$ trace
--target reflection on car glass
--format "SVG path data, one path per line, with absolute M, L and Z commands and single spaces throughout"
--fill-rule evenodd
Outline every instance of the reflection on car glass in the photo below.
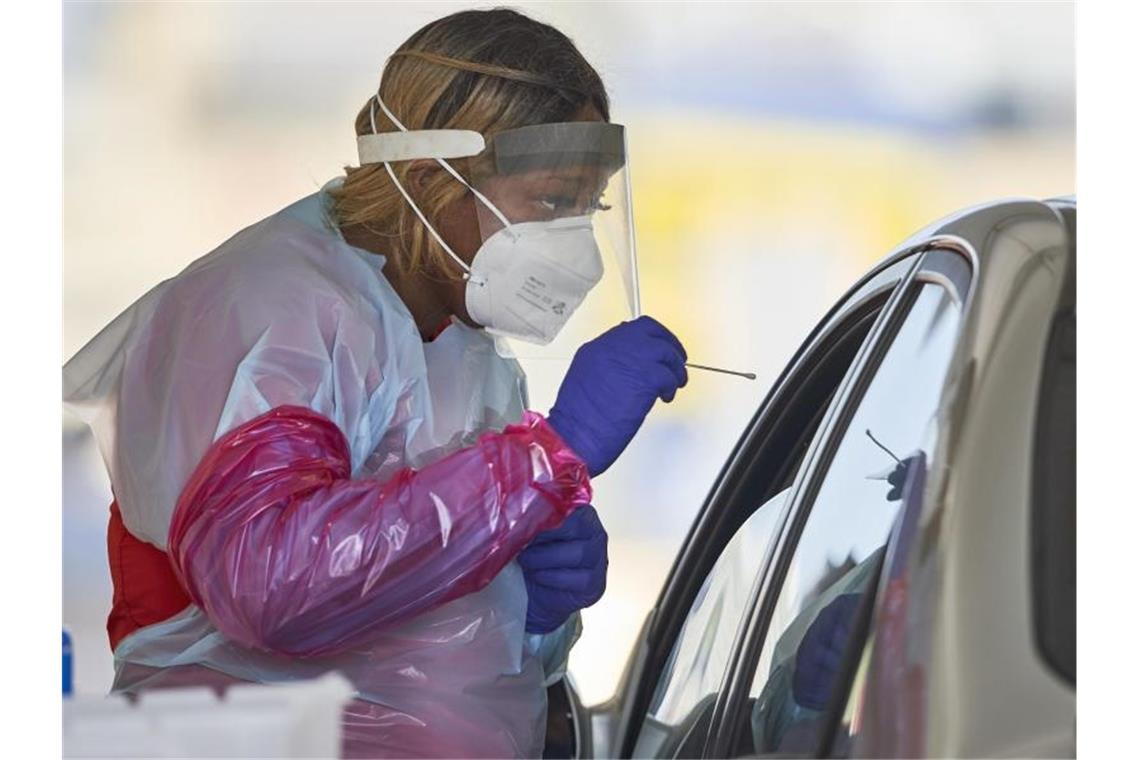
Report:
M 816 749 L 819 729 L 833 689 L 854 619 L 863 595 L 875 578 L 874 570 L 885 547 L 880 547 L 832 583 L 787 626 L 776 645 L 770 675 L 752 710 L 752 736 L 757 752 L 810 752 Z
M 648 717 L 665 727 L 685 726 L 693 721 L 705 699 L 716 692 L 728 663 L 730 650 L 739 624 L 746 610 L 752 586 L 761 568 L 775 524 L 790 490 L 785 489 L 767 501 L 748 517 L 726 545 L 701 587 L 672 648 L 650 704 Z

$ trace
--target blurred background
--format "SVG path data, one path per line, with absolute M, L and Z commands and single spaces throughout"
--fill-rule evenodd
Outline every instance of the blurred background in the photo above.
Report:
M 643 307 L 678 333 L 694 361 L 757 372 L 757 382 L 695 372 L 675 403 L 657 408 L 622 460 L 596 482 L 596 503 L 611 537 L 607 596 L 584 613 L 585 633 L 571 656 L 571 670 L 587 704 L 610 696 L 638 629 L 657 596 L 685 533 L 724 461 L 775 377 L 816 321 L 863 271 L 913 231 L 958 208 L 1001 197 L 1058 195 L 1074 192 L 1074 10 L 1070 3 L 520 3 L 512 6 L 564 30 L 600 72 L 611 93 L 613 118 L 628 128 Z M 375 89 L 386 56 L 423 23 L 457 10 L 493 4 L 441 2 L 64 3 L 64 361 L 139 296 L 239 230 L 313 191 L 355 160 L 353 118 Z M 110 491 L 98 452 L 84 426 L 64 414 L 64 621 L 75 637 L 77 691 L 108 690 L 113 669 L 104 626 L 111 597 L 105 538 Z M 595 335 L 623 314 L 609 307 L 585 309 L 571 322 L 565 340 L 545 351 L 516 347 L 529 377 L 532 408 L 549 408 L 575 341 Z

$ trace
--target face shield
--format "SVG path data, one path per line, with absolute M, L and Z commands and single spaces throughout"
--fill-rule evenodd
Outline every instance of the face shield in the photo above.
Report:
M 486 141 L 480 133 L 463 130 L 406 130 L 377 97 L 375 102 L 402 131 L 359 136 L 360 164 L 383 163 L 392 180 L 432 235 L 466 273 L 468 310 L 488 331 L 542 345 L 548 345 L 598 283 L 607 296 L 590 300 L 591 318 L 573 320 L 593 332 L 640 312 L 625 133 L 623 126 L 601 122 L 572 122 L 535 125 L 499 132 Z M 433 159 L 473 192 L 482 244 L 470 265 L 457 256 L 435 230 L 397 179 L 390 165 L 391 161 Z M 447 162 L 447 158 L 469 158 L 466 178 Z M 615 287 L 620 309 L 615 315 Z M 603 277 L 603 271 L 617 274 Z
M 591 225 L 605 268 L 615 270 L 619 277 L 628 316 L 638 316 L 640 309 L 625 130 L 622 125 L 600 122 L 564 122 L 523 127 L 494 134 L 485 153 L 471 160 L 471 186 L 490 203 L 476 202 L 481 237 L 485 241 L 511 225 L 565 221 Z

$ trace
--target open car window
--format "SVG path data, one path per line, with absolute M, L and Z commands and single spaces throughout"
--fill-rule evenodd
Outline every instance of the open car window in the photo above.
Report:
M 823 449 L 817 474 L 805 485 L 804 506 L 798 513 L 799 536 L 785 570 L 753 675 L 749 702 L 737 731 L 736 751 L 741 755 L 815 754 L 823 742 L 829 708 L 845 699 L 845 685 L 839 683 L 840 667 L 849 651 L 862 651 L 862 641 L 855 641 L 860 615 L 865 619 L 876 586 L 884 548 L 905 493 L 922 481 L 937 434 L 935 414 L 961 319 L 961 302 L 956 288 L 936 282 L 914 282 L 900 306 L 892 338 L 886 336 L 852 396 L 829 444 Z

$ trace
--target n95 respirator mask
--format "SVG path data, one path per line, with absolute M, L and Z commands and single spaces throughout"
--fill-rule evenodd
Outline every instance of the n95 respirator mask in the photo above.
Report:
M 466 305 L 471 318 L 491 332 L 543 345 L 553 340 L 590 291 L 601 279 L 604 269 L 591 218 L 587 215 L 540 222 L 525 222 L 504 227 L 482 243 L 469 267 L 465 292 Z

